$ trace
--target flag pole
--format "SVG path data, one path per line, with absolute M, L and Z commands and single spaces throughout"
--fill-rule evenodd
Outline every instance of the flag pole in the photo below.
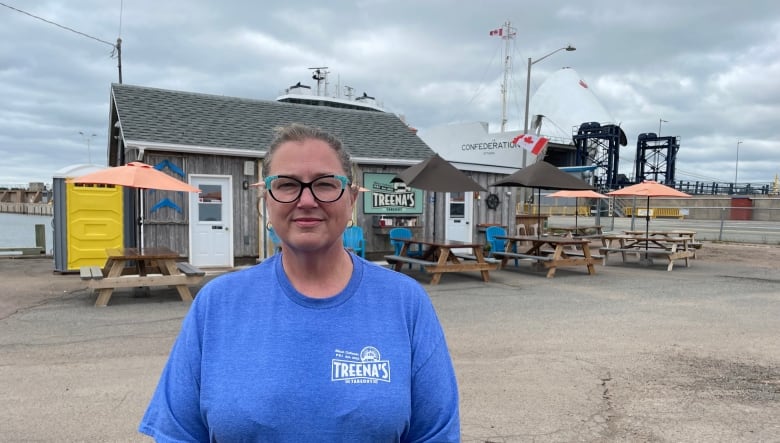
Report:
M 505 40 L 504 63 L 503 82 L 501 86 L 502 110 L 501 119 L 500 132 L 505 132 L 507 120 L 506 114 L 507 102 L 508 80 L 509 73 L 511 69 L 510 42 L 515 36 L 509 20 L 503 26 L 503 35 L 500 37 Z

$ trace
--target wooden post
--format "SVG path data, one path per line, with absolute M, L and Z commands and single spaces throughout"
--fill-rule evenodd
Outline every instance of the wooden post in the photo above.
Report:
M 41 248 L 44 252 L 46 248 L 45 233 L 45 224 L 35 224 L 35 242 L 36 246 Z

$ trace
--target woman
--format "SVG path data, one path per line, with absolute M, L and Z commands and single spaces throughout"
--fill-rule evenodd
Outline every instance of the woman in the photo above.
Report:
M 366 261 L 344 249 L 341 236 L 349 221 L 359 192 L 353 182 L 349 157 L 339 140 L 320 129 L 294 124 L 279 129 L 264 160 L 263 169 L 268 217 L 282 243 L 281 252 L 248 270 L 222 275 L 201 288 L 185 320 L 139 430 L 161 441 L 459 441 L 458 391 L 445 337 L 426 292 L 413 279 Z

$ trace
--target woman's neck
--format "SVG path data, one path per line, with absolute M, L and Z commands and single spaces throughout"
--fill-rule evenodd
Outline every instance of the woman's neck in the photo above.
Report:
M 353 267 L 350 255 L 342 246 L 333 248 L 321 254 L 303 253 L 287 249 L 283 249 L 282 262 L 284 271 L 291 283 L 300 293 L 313 298 L 326 298 L 336 295 L 346 287 L 352 275 Z

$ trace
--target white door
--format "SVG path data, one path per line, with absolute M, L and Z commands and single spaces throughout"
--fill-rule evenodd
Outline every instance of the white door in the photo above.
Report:
M 191 193 L 190 202 L 190 257 L 191 263 L 197 266 L 232 267 L 233 263 L 232 188 L 232 177 L 224 176 L 190 175 L 190 183 L 201 190 L 201 194 Z
M 445 215 L 446 219 L 445 226 L 445 239 L 468 242 L 472 242 L 473 196 L 473 192 L 453 192 L 451 193 L 446 193 L 445 204 Z

